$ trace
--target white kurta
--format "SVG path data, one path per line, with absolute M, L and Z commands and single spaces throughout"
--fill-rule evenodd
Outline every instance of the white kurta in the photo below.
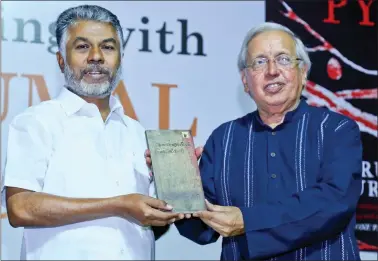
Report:
M 110 101 L 111 113 L 104 124 L 97 107 L 85 101 L 64 87 L 58 97 L 29 108 L 14 119 L 10 125 L 4 182 L 4 186 L 10 186 L 67 197 L 80 198 L 102 198 L 131 193 L 138 193 L 155 196 L 154 185 L 145 162 L 144 155 L 146 145 L 143 127 L 136 121 L 126 116 L 120 103 L 116 98 L 112 97 Z M 51 228 L 24 228 L 22 257 L 29 260 L 54 259 L 74 259 L 78 260 L 109 259 L 140 259 L 147 260 L 154 259 L 154 237 L 151 228 L 141 226 L 131 221 L 116 217 L 112 217 Z

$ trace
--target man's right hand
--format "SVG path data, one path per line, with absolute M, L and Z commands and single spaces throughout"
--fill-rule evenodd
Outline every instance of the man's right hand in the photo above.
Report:
M 126 218 L 131 217 L 135 219 L 145 226 L 164 226 L 168 224 L 171 224 L 176 221 L 184 218 L 184 214 L 180 213 L 175 213 L 171 212 L 172 208 L 171 206 L 167 205 L 164 201 L 144 195 L 140 194 L 129 194 L 118 197 L 119 202 L 118 205 L 121 211 L 120 215 Z
M 141 194 L 131 194 L 107 198 L 72 198 L 59 196 L 12 187 L 6 187 L 6 191 L 7 211 L 10 224 L 14 227 L 44 227 L 59 226 L 115 216 L 126 218 L 132 218 L 144 225 L 153 226 L 164 226 L 185 217 L 183 213 L 171 213 L 172 208 L 163 201 Z

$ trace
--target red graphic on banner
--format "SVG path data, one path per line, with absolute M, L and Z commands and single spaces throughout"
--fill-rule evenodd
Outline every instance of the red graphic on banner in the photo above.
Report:
M 310 81 L 308 81 L 306 87 L 303 92 L 303 95 L 308 99 L 308 103 L 315 106 L 325 106 L 334 111 L 338 112 L 347 116 L 353 119 L 359 124 L 360 130 L 368 133 L 376 137 L 377 137 L 377 117 L 372 114 L 364 112 L 355 107 L 348 102 L 342 97 L 337 96 L 336 94 L 322 86 L 321 86 Z M 377 95 L 374 97 L 377 98 Z
M 328 61 L 327 66 L 327 72 L 329 77 L 334 80 L 338 80 L 341 78 L 342 74 L 342 69 L 341 65 L 337 59 L 333 58 L 332 58 Z
M 358 99 L 356 98 L 363 99 L 375 99 L 378 97 L 377 92 L 378 94 L 377 89 L 356 89 L 352 90 L 344 90 L 336 92 L 334 93 L 339 97 L 341 97 L 347 99 Z
M 358 123 L 360 130 L 376 137 L 377 137 L 377 118 L 375 115 L 362 111 L 346 101 L 346 99 L 355 98 L 378 98 L 376 91 L 366 90 L 350 90 L 343 93 L 336 94 L 328 89 L 315 83 L 308 81 L 303 94 L 308 100 L 309 104 L 317 106 L 326 106 L 332 110 L 343 114 L 352 118 Z M 351 61 L 343 55 L 333 46 L 318 33 L 312 29 L 310 25 L 298 16 L 287 3 L 281 1 L 282 4 L 287 11 L 286 13 L 281 12 L 284 16 L 304 26 L 307 31 L 322 43 L 322 45 L 306 49 L 310 52 L 323 51 L 328 51 L 356 70 L 371 75 L 378 75 L 377 70 L 369 70 Z M 340 62 L 330 61 L 327 66 L 328 73 L 332 79 L 339 79 L 342 75 Z
M 359 240 L 357 240 L 358 246 L 360 250 L 365 251 L 363 250 L 367 251 L 365 250 L 372 251 L 378 251 L 378 247 L 371 245 L 365 243 Z
M 284 6 L 287 11 L 286 13 L 282 12 L 281 13 L 286 17 L 298 23 L 303 25 L 308 32 L 321 42 L 323 43 L 322 45 L 311 48 L 307 48 L 308 52 L 323 51 L 328 51 L 340 59 L 346 64 L 359 71 L 370 75 L 378 75 L 378 71 L 376 70 L 370 70 L 366 69 L 359 65 L 351 61 L 343 55 L 334 47 L 319 34 L 313 29 L 311 28 L 309 24 L 299 17 L 292 9 L 288 4 L 283 1 L 281 1 L 282 5 Z

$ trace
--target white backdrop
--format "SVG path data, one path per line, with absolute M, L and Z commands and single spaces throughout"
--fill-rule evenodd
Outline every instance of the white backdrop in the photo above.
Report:
M 3 172 L 5 159 L 8 125 L 13 117 L 30 105 L 39 103 L 47 95 L 40 92 L 46 83 L 49 97 L 54 97 L 62 86 L 63 77 L 59 70 L 55 56 L 56 48 L 50 26 L 64 9 L 78 4 L 96 4 L 109 9 L 118 16 L 125 33 L 125 37 L 129 36 L 123 61 L 124 85 L 132 106 L 127 113 L 135 112 L 137 118 L 146 129 L 154 129 L 164 127 L 158 121 L 165 121 L 168 128 L 190 128 L 194 119 L 197 119 L 195 143 L 199 145 L 203 145 L 212 130 L 222 123 L 243 115 L 256 108 L 253 101 L 244 94 L 236 64 L 237 55 L 244 35 L 253 26 L 265 20 L 265 5 L 264 1 L 218 2 L 143 2 L 89 2 L 33 1 L 25 2 L 2 2 L 1 22 L 2 26 L 1 75 L 1 171 Z M 180 236 L 175 227 L 171 226 L 168 232 L 157 241 L 157 259 L 195 260 L 200 259 L 219 259 L 221 240 L 211 245 L 199 246 Z M 6 219 L 1 220 L 1 259 L 18 259 L 20 248 L 22 229 L 12 229 Z M 196 32 L 198 36 L 190 36 L 187 41 L 189 55 L 180 54 L 183 39 L 183 23 L 187 24 L 188 35 Z M 169 99 L 159 99 L 159 90 L 154 84 L 170 84 L 178 86 L 169 90 Z M 202 39 L 203 55 L 196 55 L 199 43 L 198 38 Z M 169 51 L 173 48 L 172 53 L 166 54 L 161 51 L 162 38 L 165 38 L 165 50 Z M 362 254 L 363 259 L 372 259 L 376 255 Z M 169 103 L 169 112 L 159 111 Z M 140 51 L 144 45 L 149 51 Z M 167 32 L 165 36 L 161 33 L 162 29 Z M 148 35 L 148 46 L 146 46 L 146 35 Z M 10 77 L 9 85 L 5 80 Z M 2 206 L 2 214 L 6 210 Z M 122 99 L 128 98 L 123 94 Z

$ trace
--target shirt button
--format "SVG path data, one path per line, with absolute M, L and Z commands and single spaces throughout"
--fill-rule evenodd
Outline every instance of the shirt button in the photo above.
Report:
M 116 181 L 116 185 L 119 186 L 119 181 Z
M 123 247 L 120 251 L 121 254 L 124 254 L 124 250 Z
M 275 134 L 276 136 L 276 132 L 273 131 L 271 134 L 274 136 Z
M 277 177 L 276 174 L 272 174 L 271 177 L 271 178 L 275 179 Z
M 269 155 L 271 155 L 271 157 L 275 157 L 277 155 L 273 152 Z

